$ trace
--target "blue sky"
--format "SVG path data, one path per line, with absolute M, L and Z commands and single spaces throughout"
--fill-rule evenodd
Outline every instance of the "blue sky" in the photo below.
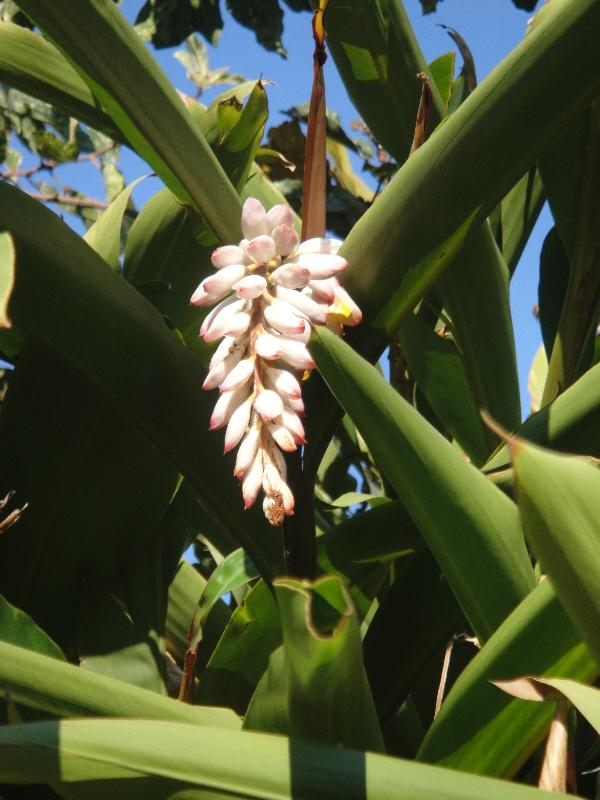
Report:
M 312 48 L 310 15 L 286 12 L 284 42 L 289 54 L 287 59 L 265 51 L 255 42 L 253 34 L 240 26 L 229 16 L 222 1 L 225 26 L 217 46 L 209 49 L 211 68 L 224 66 L 251 79 L 261 76 L 275 82 L 268 89 L 272 125 L 282 121 L 281 110 L 308 100 L 310 91 Z M 427 60 L 431 60 L 454 47 L 440 23 L 455 28 L 468 43 L 473 53 L 479 82 L 483 79 L 523 37 L 528 15 L 514 7 L 511 0 L 440 0 L 437 13 L 423 16 L 419 0 L 405 0 L 405 6 Z M 528 414 L 527 375 L 532 359 L 540 343 L 539 327 L 531 312 L 537 298 L 537 278 L 539 253 L 543 239 L 552 224 L 549 212 L 544 209 L 513 279 L 511 297 L 516 338 L 524 416 Z M 326 66 L 327 106 L 339 112 L 346 130 L 357 116 L 330 59 Z M 99 173 L 92 168 L 75 165 L 62 167 L 59 174 L 65 183 L 71 183 L 91 196 L 103 197 L 103 187 Z M 195 88 L 187 81 L 184 68 L 173 56 L 174 49 L 152 51 L 177 89 L 193 94 Z M 147 165 L 124 148 L 120 164 L 128 183 L 148 171 Z M 159 187 L 158 179 L 145 180 L 135 191 L 134 198 L 139 208 Z M 119 7 L 131 22 L 141 5 L 141 0 L 124 0 Z M 209 100 L 222 89 L 204 95 L 202 100 Z M 34 164 L 36 159 L 26 159 L 24 166 Z

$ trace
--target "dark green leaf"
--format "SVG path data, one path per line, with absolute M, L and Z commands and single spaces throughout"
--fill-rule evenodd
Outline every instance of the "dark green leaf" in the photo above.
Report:
M 144 39 L 151 40 L 153 45 L 158 48 L 170 47 L 178 44 L 196 31 L 200 32 L 211 44 L 215 45 L 223 26 L 219 5 L 219 0 L 201 0 L 197 3 L 192 0 L 148 0 L 139 11 L 135 23 L 138 31 Z
M 283 31 L 283 12 L 277 0 L 226 0 L 227 6 L 233 17 L 241 24 L 254 31 L 258 42 L 268 50 L 276 51 L 283 56 L 287 55 L 281 39 Z
M 65 657 L 62 651 L 54 641 L 40 628 L 34 622 L 28 615 L 8 602 L 4 597 L 0 594 L 0 640 L 64 661 Z

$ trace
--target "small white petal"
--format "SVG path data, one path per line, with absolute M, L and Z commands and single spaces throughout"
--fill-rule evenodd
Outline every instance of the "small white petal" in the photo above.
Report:
M 298 315 L 295 308 L 288 303 L 281 301 L 274 301 L 265 308 L 264 313 L 264 317 L 267 323 L 283 334 L 302 334 L 310 325 L 306 319 Z
M 272 367 L 265 368 L 265 378 L 269 384 L 280 394 L 284 395 L 288 398 L 297 398 L 301 397 L 301 387 L 297 379 L 287 370 L 279 369 Z
M 250 466 L 245 472 L 242 484 L 242 491 L 245 509 L 250 508 L 254 503 L 262 484 L 263 466 L 263 457 L 262 450 L 259 449 L 254 458 Z
M 299 238 L 295 230 L 291 224 L 281 224 L 274 228 L 271 235 L 275 243 L 277 254 L 281 256 L 287 256 L 295 251 L 299 244 Z
M 248 299 L 253 299 L 263 294 L 267 287 L 266 279 L 262 276 L 258 275 L 247 275 L 236 283 L 232 287 L 238 297 Z
M 224 443 L 224 453 L 227 453 L 237 445 L 245 434 L 249 421 L 252 408 L 253 397 L 249 397 L 232 414 L 227 427 Z
M 279 447 L 286 452 L 294 452 L 297 448 L 294 438 L 289 430 L 284 426 L 280 424 L 269 424 L 268 427 L 269 432 Z
M 258 236 L 268 233 L 267 220 L 267 214 L 261 202 L 255 198 L 249 196 L 246 200 L 243 206 L 241 220 L 244 237 L 250 240 Z
M 281 414 L 277 419 L 276 422 L 281 424 L 292 434 L 294 439 L 297 444 L 305 444 L 305 431 L 299 416 L 295 412 L 288 408 L 284 407 Z
M 266 389 L 260 392 L 254 401 L 254 408 L 264 421 L 268 422 L 281 414 L 283 409 L 283 402 L 280 396 L 273 390 Z
M 242 278 L 246 273 L 246 266 L 239 264 L 236 264 L 224 267 L 204 281 L 205 290 L 212 294 L 219 295 L 230 290 L 234 284 Z
M 249 396 L 250 387 L 244 386 L 237 390 L 221 394 L 215 406 L 210 422 L 209 430 L 216 430 L 224 426 L 229 420 L 235 411 Z
M 306 268 L 310 271 L 311 279 L 316 280 L 321 280 L 333 277 L 345 270 L 348 266 L 348 262 L 340 256 L 327 254 L 311 254 L 295 256 L 294 263 Z
M 297 308 L 312 321 L 318 324 L 325 324 L 327 317 L 326 311 L 318 304 L 305 294 L 288 289 L 284 287 L 278 286 L 275 293 L 277 298 L 289 303 Z
M 254 371 L 255 359 L 253 356 L 242 360 L 232 366 L 231 370 L 223 381 L 221 387 L 221 392 L 235 390 L 242 386 L 250 379 Z
M 301 288 L 306 286 L 311 277 L 311 272 L 309 268 L 295 264 L 286 264 L 276 269 L 268 276 L 273 282 L 289 289 Z
M 272 231 L 277 226 L 282 225 L 293 226 L 295 219 L 294 213 L 290 206 L 286 204 L 279 204 L 272 207 L 267 213 L 267 225 L 269 230 Z
M 277 446 L 276 447 L 271 437 L 265 437 L 267 445 L 264 458 L 264 465 L 269 460 L 273 463 L 278 471 L 280 476 L 284 482 L 287 478 L 287 467 L 284 455 Z
M 202 386 L 203 390 L 210 390 L 215 388 L 221 384 L 231 373 L 236 367 L 242 356 L 242 350 L 239 348 L 234 350 L 231 354 L 211 368 Z M 233 386 L 230 388 L 238 388 Z
M 275 464 L 265 458 L 263 461 L 263 467 L 262 484 L 263 490 L 268 496 L 277 492 L 283 480 L 281 475 Z
M 199 331 L 204 341 L 209 342 L 215 341 L 227 333 L 227 327 L 232 317 L 242 309 L 246 301 L 242 300 L 237 300 L 234 296 L 227 298 L 208 315 Z
M 246 331 L 250 324 L 252 318 L 250 313 L 241 311 L 232 316 L 229 320 L 225 334 L 231 336 L 237 337 Z
M 315 363 L 306 347 L 304 343 L 282 336 L 279 341 L 281 352 L 281 359 L 297 369 L 314 369 Z
M 260 428 L 254 424 L 244 438 L 238 450 L 234 472 L 234 477 L 239 478 L 246 471 L 251 464 L 255 456 L 260 439 Z
M 316 253 L 332 254 L 336 255 L 343 243 L 341 240 L 321 238 L 317 237 L 305 241 L 300 244 L 298 251 L 301 255 Z
M 260 235 L 251 240 L 248 245 L 247 250 L 248 255 L 256 264 L 263 264 L 268 262 L 275 256 L 275 242 L 269 235 Z
M 255 352 L 260 356 L 268 360 L 278 359 L 282 355 L 282 351 L 280 347 L 279 338 L 269 333 L 263 333 L 255 340 Z
M 226 245 L 216 249 L 212 254 L 211 261 L 215 268 L 220 269 L 231 265 L 240 264 L 244 264 L 247 260 L 245 252 L 241 247 L 234 245 Z

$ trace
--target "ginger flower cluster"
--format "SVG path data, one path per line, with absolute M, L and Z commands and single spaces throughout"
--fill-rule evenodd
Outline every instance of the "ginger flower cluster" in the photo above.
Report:
M 292 452 L 305 443 L 301 383 L 305 371 L 315 367 L 307 345 L 314 324 L 355 325 L 361 321 L 361 311 L 336 278 L 349 265 L 338 253 L 342 241 L 316 238 L 300 242 L 294 227 L 294 214 L 288 205 L 275 205 L 267 212 L 258 199 L 248 197 L 242 209 L 242 229 L 244 237 L 238 244 L 219 247 L 212 253 L 212 263 L 217 271 L 202 281 L 190 300 L 194 306 L 215 306 L 202 323 L 199 336 L 209 343 L 222 339 L 212 357 L 203 389 L 219 388 L 221 392 L 210 421 L 211 431 L 226 427 L 224 452 L 239 446 L 233 475 L 241 481 L 245 508 L 253 505 L 261 489 L 264 493 L 263 510 L 271 525 L 279 525 L 294 512 L 294 497 L 288 485 L 284 452 Z

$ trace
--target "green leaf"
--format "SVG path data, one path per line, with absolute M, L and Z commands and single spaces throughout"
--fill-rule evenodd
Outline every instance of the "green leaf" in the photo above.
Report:
M 150 53 L 115 5 L 98 0 L 90 0 L 75 17 L 67 0 L 23 0 L 20 7 L 35 21 L 66 55 L 139 155 L 150 165 L 179 199 L 192 205 L 202 214 L 208 225 L 223 242 L 230 242 L 239 239 L 240 223 L 240 202 L 234 189 L 206 142 L 194 124 L 172 85 L 153 59 Z
M 383 742 L 363 664 L 359 623 L 350 599 L 338 577 L 326 576 L 311 582 L 283 578 L 273 582 L 280 614 L 283 633 L 283 647 L 271 657 L 269 666 L 250 703 L 244 723 L 246 729 L 283 733 L 302 739 L 375 751 L 383 751 Z
M 10 23 L 0 23 L 0 79 L 6 84 L 47 102 L 85 123 L 103 131 L 113 138 L 122 139 L 122 135 L 111 118 L 100 108 L 88 86 L 60 52 L 49 42 L 41 36 L 18 25 Z
M 440 56 L 429 64 L 429 73 L 435 84 L 439 93 L 443 106 L 447 110 L 453 83 L 455 64 L 455 54 L 453 50 Z
M 232 614 L 230 620 L 201 677 L 196 701 L 210 705 L 227 705 L 243 716 L 251 697 L 260 679 L 267 668 L 270 654 L 281 644 L 282 636 L 277 607 L 272 593 L 263 581 L 259 581 Z
M 5 687 L 9 684 L 14 702 L 45 716 L 110 716 L 173 720 L 199 725 L 212 725 L 228 728 L 239 728 L 239 721 L 235 714 L 227 709 L 193 707 L 105 676 L 92 673 L 54 658 L 24 649 L 5 642 L 0 642 L 0 695 L 5 696 Z
M 62 651 L 54 641 L 40 628 L 34 622 L 28 615 L 8 602 L 4 597 L 0 594 L 0 640 L 48 656 L 65 661 L 65 657 Z
M 136 28 L 139 34 L 145 39 L 151 40 L 153 45 L 158 48 L 170 47 L 178 44 L 195 31 L 201 32 L 210 43 L 215 45 L 222 29 L 223 24 L 218 1 L 210 0 L 201 3 L 187 2 L 173 2 L 173 0 L 148 0 L 140 10 L 136 19 Z
M 239 490 L 233 478 L 233 460 L 222 456 L 221 440 L 206 430 L 214 399 L 200 390 L 204 372 L 199 362 L 166 327 L 161 317 L 134 288 L 114 274 L 105 263 L 52 213 L 13 187 L 0 184 L 0 222 L 13 232 L 20 256 L 17 266 L 17 282 L 10 306 L 15 322 L 67 359 L 81 375 L 92 381 L 192 483 L 206 508 L 243 546 L 262 575 L 276 571 L 281 547 L 259 511 L 243 512 Z
M 242 25 L 254 31 L 257 40 L 265 49 L 277 52 L 283 56 L 288 55 L 281 41 L 283 30 L 283 12 L 277 0 L 227 0 L 227 6 L 233 17 Z
M 588 721 L 597 732 L 600 733 L 600 690 L 582 684 L 575 681 L 562 678 L 533 678 L 534 683 L 538 683 L 545 687 L 549 687 L 555 690 L 552 694 L 552 699 L 556 699 L 556 693 L 565 697 L 573 704 Z
M 505 262 L 511 276 L 514 272 L 545 201 L 545 195 L 539 172 L 536 167 L 532 167 L 513 187 L 503 199 L 497 211 L 496 220 L 492 222 L 495 238 L 502 253 Z
M 543 739 L 552 716 L 550 704 L 535 704 L 507 696 L 492 685 L 491 680 L 511 679 L 525 674 L 563 676 L 586 682 L 594 680 L 598 673 L 598 666 L 555 594 L 549 580 L 544 580 L 510 615 L 461 674 L 445 699 L 440 711 L 429 730 L 418 755 L 420 760 L 480 774 L 509 777 L 515 774 Z
M 167 614 L 165 625 L 165 634 L 168 651 L 181 663 L 189 646 L 189 635 L 192 622 L 200 598 L 206 586 L 207 580 L 185 560 L 181 560 L 174 578 L 169 588 Z M 230 617 L 231 611 L 223 602 L 219 601 L 215 605 L 204 624 L 202 646 L 200 650 L 198 663 L 203 667 L 217 644 Z
M 461 624 L 462 614 L 446 582 L 440 579 L 439 568 L 429 552 L 424 549 L 399 566 L 396 578 L 384 597 L 370 623 L 364 641 L 364 661 L 374 700 L 382 725 L 388 722 L 404 701 L 414 683 L 431 657 L 445 646 Z M 399 637 L 399 630 L 402 641 L 410 646 L 389 645 Z
M 600 610 L 600 599 L 597 589 L 600 576 L 600 474 L 596 466 L 579 458 L 560 455 L 514 439 L 509 445 L 514 469 L 518 503 L 527 539 L 540 562 L 543 571 L 547 573 L 562 603 L 581 633 L 593 653 L 600 662 L 600 636 L 598 625 Z
M 1 728 L 0 733 L 0 779 L 14 783 L 60 782 L 61 790 L 69 792 L 69 797 L 84 797 L 87 788 L 97 781 L 114 793 L 114 786 L 131 787 L 132 778 L 143 779 L 141 797 L 146 797 L 153 788 L 163 790 L 156 797 L 171 797 L 183 788 L 186 797 L 196 800 L 210 797 L 235 798 L 246 797 L 261 798 L 324 797 L 347 800 L 371 797 L 380 800 L 396 800 L 398 796 L 423 800 L 435 797 L 441 800 L 487 800 L 491 797 L 508 800 L 567 800 L 567 795 L 543 792 L 533 787 L 503 782 L 374 754 L 341 749 L 264 734 L 206 729 L 175 723 L 141 720 L 71 720 L 58 723 L 37 723 Z
M 113 585 L 148 539 L 167 508 L 178 479 L 177 471 L 120 411 L 104 399 L 86 377 L 30 339 L 20 354 L 10 390 L 3 407 L 0 473 L 0 494 L 12 489 L 31 505 L 18 524 L 0 537 L 0 584 L 6 597 L 28 613 L 70 654 L 77 653 L 80 606 Z M 30 264 L 27 247 L 22 247 L 17 265 L 18 278 Z M 55 299 L 65 301 L 65 286 L 61 286 Z M 87 349 L 93 337 L 82 336 L 81 345 Z M 30 217 L 23 220 L 23 225 L 36 222 Z M 74 340 L 81 335 L 64 331 Z M 84 268 L 85 260 L 76 265 Z
M 559 10 L 515 48 L 413 156 L 400 169 L 377 202 L 362 217 L 347 238 L 342 251 L 350 263 L 346 287 L 364 310 L 366 319 L 382 325 L 389 318 L 389 309 L 398 306 L 398 297 L 406 297 L 402 314 L 395 312 L 393 321 L 398 324 L 451 260 L 467 238 L 532 164 L 600 90 L 600 75 L 596 67 L 596 42 L 592 32 L 600 25 L 600 8 L 594 0 L 582 0 L 576 3 L 561 4 Z M 392 117 L 389 106 L 379 104 L 380 112 Z
M 118 271 L 120 267 L 119 257 L 121 248 L 121 230 L 123 219 L 129 204 L 132 191 L 143 178 L 138 178 L 122 191 L 118 195 L 92 226 L 88 229 L 83 238 L 106 262 L 113 270 Z
M 14 285 L 15 259 L 15 252 L 13 242 L 11 236 L 7 233 L 0 233 L 0 328 L 8 328 L 12 327 L 11 321 L 7 313 L 8 304 Z
M 570 270 L 568 257 L 558 234 L 557 228 L 553 227 L 544 239 L 540 255 L 540 272 L 538 292 L 539 317 L 542 337 L 547 358 L 551 357 L 557 334 L 561 313 L 565 300 Z
M 202 627 L 206 619 L 215 605 L 222 596 L 243 586 L 258 577 L 258 573 L 243 549 L 239 548 L 228 555 L 212 572 L 200 597 L 193 624 L 201 628 L 191 641 L 192 645 L 202 638 Z
M 462 458 L 458 452 L 391 388 L 379 372 L 327 329 L 322 328 L 311 338 L 311 349 L 319 369 L 332 391 L 359 429 L 376 461 L 391 483 L 432 551 L 473 629 L 482 640 L 487 639 L 504 618 L 533 587 L 534 581 L 523 539 L 516 508 L 508 499 Z M 475 561 L 478 570 L 471 570 Z
M 478 409 L 473 401 L 469 388 L 462 359 L 452 341 L 437 334 L 417 315 L 411 315 L 405 322 L 398 334 L 401 347 L 411 373 L 435 413 L 476 464 L 482 464 L 489 454 L 490 447 Z

